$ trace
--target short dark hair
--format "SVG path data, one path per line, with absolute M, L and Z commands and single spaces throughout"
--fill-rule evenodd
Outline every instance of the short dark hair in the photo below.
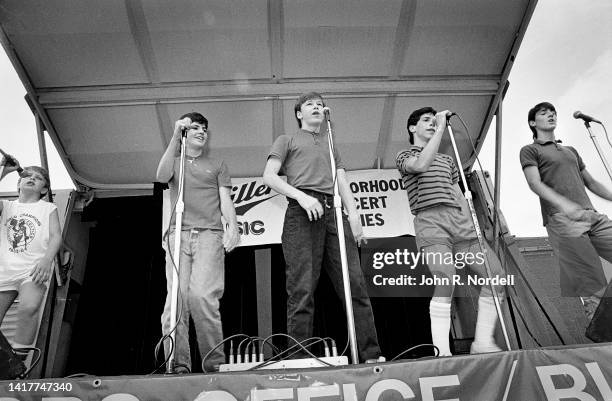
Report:
M 531 121 L 535 121 L 535 116 L 539 111 L 544 110 L 548 110 L 552 111 L 556 113 L 556 111 L 555 106 L 548 102 L 543 102 L 536 104 L 534 107 L 529 110 L 528 115 L 528 125 Z M 533 134 L 533 139 L 537 139 L 537 132 L 535 128 L 530 125 L 529 126 L 529 127 Z
M 190 119 L 193 123 L 197 123 L 202 125 L 206 128 L 208 128 L 208 120 L 201 114 L 197 112 L 192 112 L 182 115 L 179 119 L 181 120 L 185 118 L 190 118 Z
M 417 124 L 423 114 L 431 114 L 436 115 L 436 110 L 431 107 L 427 106 L 413 111 L 410 115 L 407 121 L 407 128 L 409 136 L 409 140 L 410 144 L 414 144 L 414 134 L 410 131 L 409 127 Z
M 39 166 L 28 166 L 23 168 L 24 172 L 27 171 L 33 171 L 39 173 L 44 178 L 45 182 L 45 186 L 43 187 L 47 189 L 47 191 L 43 194 L 41 194 L 41 198 L 45 196 L 48 191 L 49 191 L 50 187 L 50 180 L 48 171 L 44 168 Z M 19 177 L 17 185 L 18 187 L 18 193 L 19 191 L 19 186 L 21 181 L 23 177 L 22 177 L 21 173 Z
M 302 125 L 300 118 L 299 120 L 296 113 L 301 110 L 301 106 L 306 102 L 309 100 L 315 99 L 319 99 L 323 102 L 323 106 L 325 106 L 325 103 L 321 94 L 313 91 L 314 92 L 309 92 L 301 95 L 296 101 L 295 105 L 294 106 L 294 115 L 297 121 L 299 129 Z

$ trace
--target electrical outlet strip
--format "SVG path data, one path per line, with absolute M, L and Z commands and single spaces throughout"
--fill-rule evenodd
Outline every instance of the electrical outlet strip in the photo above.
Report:
M 348 365 L 348 356 L 337 356 L 335 357 L 321 357 L 320 360 L 314 358 L 292 359 L 283 360 L 274 362 L 257 369 L 291 369 L 302 368 L 325 367 L 329 366 L 320 361 L 324 361 L 333 366 L 341 366 Z M 263 362 L 250 362 L 244 363 L 223 364 L 219 366 L 219 372 L 244 371 L 261 364 Z

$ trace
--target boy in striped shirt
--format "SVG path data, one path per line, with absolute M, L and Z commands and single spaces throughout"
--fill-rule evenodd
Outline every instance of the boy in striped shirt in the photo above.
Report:
M 438 152 L 446 126 L 448 111 L 436 112 L 432 107 L 424 107 L 413 112 L 408 119 L 407 126 L 411 147 L 398 153 L 396 160 L 396 165 L 402 176 L 403 184 L 407 189 L 411 211 L 415 216 L 414 222 L 417 247 L 424 253 L 433 257 L 427 258 L 429 270 L 440 285 L 436 285 L 430 305 L 430 311 L 432 342 L 439 350 L 439 356 L 452 355 L 449 344 L 449 336 L 451 317 L 451 303 L 454 287 L 452 278 L 460 266 L 457 262 L 459 253 L 463 256 L 470 254 L 482 256 L 472 258 L 474 263 L 467 264 L 479 277 L 486 277 L 483 255 L 480 251 L 468 205 L 458 185 L 459 174 L 454 162 L 450 156 Z M 478 314 L 474 341 L 471 347 L 471 353 L 494 352 L 502 350 L 496 345 L 493 336 L 497 319 L 497 315 L 490 288 L 482 285 L 478 303 Z M 501 271 L 501 266 L 495 257 L 490 263 L 494 274 Z M 453 263 L 449 263 L 449 259 L 444 255 L 453 255 Z M 486 253 L 495 255 L 489 247 Z

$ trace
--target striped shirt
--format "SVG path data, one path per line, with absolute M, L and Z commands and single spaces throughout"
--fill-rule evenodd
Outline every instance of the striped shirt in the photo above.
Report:
M 413 145 L 407 150 L 403 150 L 398 153 L 396 157 L 396 165 L 402 177 L 402 183 L 407 190 L 411 212 L 415 215 L 427 208 L 443 204 L 459 208 L 461 207 L 457 202 L 453 185 L 457 183 L 459 178 L 458 171 L 452 158 L 445 154 L 437 153 L 434 160 L 427 171 L 422 173 L 415 173 L 407 171 L 404 164 L 411 158 L 419 158 L 423 147 Z

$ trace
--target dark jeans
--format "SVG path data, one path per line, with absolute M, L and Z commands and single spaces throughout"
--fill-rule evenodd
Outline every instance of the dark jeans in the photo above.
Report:
M 309 221 L 307 214 L 295 200 L 289 198 L 289 203 L 285 216 L 282 238 L 282 244 L 286 265 L 287 313 L 287 333 L 300 341 L 313 336 L 314 295 L 323 265 L 344 307 L 344 295 L 339 244 L 335 222 L 332 196 L 305 190 L 310 195 L 319 199 L 324 209 L 324 216 L 315 221 Z M 359 260 L 358 252 L 347 218 L 343 217 L 348 264 L 358 350 L 362 361 L 378 357 L 380 352 L 372 310 Z

